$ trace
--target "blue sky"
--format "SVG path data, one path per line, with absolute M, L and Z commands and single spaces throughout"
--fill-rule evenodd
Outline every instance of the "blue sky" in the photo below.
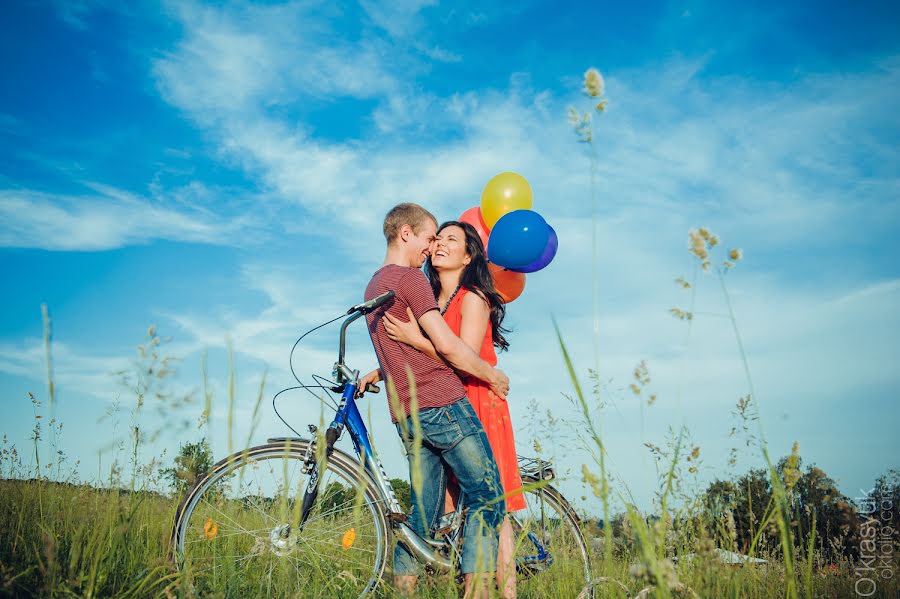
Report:
M 355 303 L 383 255 L 381 216 L 397 201 L 419 201 L 445 221 L 477 203 L 483 185 L 497 172 L 515 170 L 532 182 L 536 208 L 559 232 L 560 252 L 551 267 L 529 276 L 525 294 L 509 307 L 511 351 L 500 359 L 512 381 L 511 410 L 526 452 L 533 402 L 566 423 L 563 435 L 541 441 L 574 472 L 564 488 L 580 496 L 579 466 L 588 460 L 565 431 L 576 423 L 562 393 L 572 391 L 551 328 L 554 314 L 581 373 L 594 365 L 591 329 L 591 210 L 588 155 L 565 120 L 567 106 L 590 107 L 580 90 L 582 73 L 594 66 L 605 75 L 609 107 L 596 121 L 599 202 L 600 372 L 608 393 L 603 428 L 615 473 L 643 505 L 653 493 L 654 467 L 642 443 L 662 444 L 668 427 L 687 426 L 704 462 L 695 484 L 732 473 L 727 461 L 735 401 L 749 391 L 715 275 L 697 274 L 696 318 L 690 331 L 667 312 L 689 301 L 672 279 L 695 276 L 696 262 L 687 251 L 687 230 L 704 224 L 746 257 L 727 277 L 772 454 L 785 455 L 796 439 L 805 460 L 823 467 L 851 497 L 898 461 L 899 251 L 900 21 L 894 3 L 758 3 L 732 6 L 711 2 L 612 4 L 394 2 L 389 4 L 132 2 L 5 2 L 0 10 L 0 59 L 5 80 L 0 98 L 0 266 L 5 284 L 0 313 L 0 398 L 8 440 L 24 448 L 33 422 L 27 391 L 46 397 L 40 305 L 46 302 L 52 315 L 58 416 L 65 424 L 61 444 L 87 478 L 111 460 L 122 430 L 101 419 L 118 396 L 122 423 L 135 401 L 111 373 L 130 368 L 149 324 L 155 323 L 179 362 L 172 392 L 200 396 L 202 354 L 208 352 L 214 401 L 212 440 L 217 456 L 226 453 L 227 338 L 233 343 L 237 368 L 238 439 L 244 440 L 261 376 L 267 371 L 266 397 L 291 383 L 286 356 L 297 335 Z M 169 427 L 172 420 L 196 420 L 196 405 L 175 415 L 146 410 L 145 427 L 167 430 L 145 449 L 148 457 L 202 434 Z M 366 402 L 391 474 L 404 472 L 382 395 Z M 296 360 L 300 371 L 329 372 L 336 329 L 312 336 Z M 644 409 L 627 388 L 639 361 L 646 360 L 658 400 Z M 284 404 L 294 423 L 318 418 L 318 406 L 298 395 Z M 357 330 L 349 355 L 362 370 L 375 363 L 370 344 Z M 255 442 L 285 432 L 266 405 Z M 745 449 L 738 471 L 761 461 Z

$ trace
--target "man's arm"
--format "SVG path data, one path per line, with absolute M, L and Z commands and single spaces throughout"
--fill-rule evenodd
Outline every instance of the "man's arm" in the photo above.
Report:
M 418 319 L 418 323 L 428 336 L 438 353 L 444 357 L 455 369 L 465 372 L 490 384 L 493 391 L 502 398 L 506 398 L 509 387 L 509 379 L 503 372 L 492 367 L 458 337 L 451 330 L 437 310 L 429 310 Z

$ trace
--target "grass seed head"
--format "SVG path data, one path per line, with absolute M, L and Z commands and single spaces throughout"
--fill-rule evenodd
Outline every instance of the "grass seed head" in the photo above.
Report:
M 587 70 L 584 75 L 584 93 L 591 97 L 598 97 L 604 94 L 605 84 L 603 77 L 597 69 L 592 67 Z

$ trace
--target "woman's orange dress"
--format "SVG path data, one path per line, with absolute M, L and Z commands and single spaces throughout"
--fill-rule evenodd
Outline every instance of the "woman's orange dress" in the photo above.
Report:
M 522 493 L 511 494 L 522 487 L 508 403 L 492 393 L 488 384 L 474 377 L 462 377 L 468 397 L 486 432 L 500 472 L 504 493 L 508 495 L 506 505 L 508 512 L 526 509 L 525 499 Z M 443 316 L 448 325 L 456 335 L 460 336 L 462 316 L 461 311 L 462 300 L 469 291 L 461 287 L 449 304 Z M 497 357 L 494 349 L 491 326 L 488 326 L 479 356 L 494 367 L 497 363 Z

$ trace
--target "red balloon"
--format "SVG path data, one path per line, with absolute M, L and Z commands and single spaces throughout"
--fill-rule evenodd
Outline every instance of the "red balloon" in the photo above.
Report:
M 479 235 L 486 251 L 488 243 L 490 229 L 486 225 L 481 214 L 481 210 L 479 206 L 475 206 L 468 209 L 459 217 L 458 221 L 470 224 L 475 228 Z
M 526 277 L 524 273 L 520 273 L 505 269 L 497 265 L 489 264 L 489 268 L 497 291 L 505 303 L 510 303 L 519 297 L 523 292 L 525 287 Z

